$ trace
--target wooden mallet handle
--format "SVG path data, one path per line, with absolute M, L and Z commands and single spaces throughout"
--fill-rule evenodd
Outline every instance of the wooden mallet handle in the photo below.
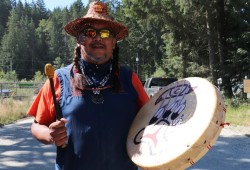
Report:
M 53 100 L 56 113 L 56 119 L 59 120 L 63 117 L 59 107 L 58 103 L 56 99 L 56 96 L 55 91 L 53 78 L 54 76 L 54 66 L 53 68 L 52 64 L 46 64 L 45 67 L 45 76 L 46 74 L 50 82 L 50 88 L 51 86 Z
M 54 76 L 54 66 L 53 68 L 52 64 L 46 64 L 44 69 L 45 73 L 45 74 L 48 78 L 50 82 L 50 85 L 52 93 L 53 100 L 56 114 L 56 120 L 61 120 L 59 119 L 63 118 L 62 113 L 60 109 L 59 105 L 56 99 L 56 96 L 55 91 L 53 78 Z M 64 148 L 66 147 L 66 144 L 65 144 L 61 147 Z

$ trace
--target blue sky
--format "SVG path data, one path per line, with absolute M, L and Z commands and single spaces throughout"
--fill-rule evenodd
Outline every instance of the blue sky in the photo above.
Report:
M 76 1 L 77 0 L 44 0 L 44 2 L 47 8 L 51 10 L 52 10 L 56 7 L 63 7 L 61 8 L 68 6 L 68 7 Z M 24 3 L 25 1 L 29 3 L 33 1 L 36 2 L 36 0 L 20 0 Z M 84 5 L 85 6 L 87 5 L 88 1 L 89 0 L 82 0 L 82 2 Z

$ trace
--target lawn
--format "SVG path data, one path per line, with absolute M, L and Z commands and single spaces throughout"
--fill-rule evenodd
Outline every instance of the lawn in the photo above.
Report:
M 27 111 L 32 102 L 32 100 L 28 99 L 19 100 L 15 100 L 11 98 L 7 98 L 3 99 L 0 99 L 0 125 L 4 125 L 15 122 L 16 120 L 27 117 Z M 225 103 L 227 108 L 226 118 L 225 122 L 229 123 L 233 126 L 241 125 L 242 126 L 250 126 L 250 103 L 248 102 L 238 102 L 236 106 L 232 101 L 228 100 L 227 99 Z

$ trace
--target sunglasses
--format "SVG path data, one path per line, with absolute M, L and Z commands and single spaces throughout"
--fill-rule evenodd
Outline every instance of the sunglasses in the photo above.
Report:
M 102 29 L 98 30 L 91 28 L 87 29 L 85 29 L 80 35 L 81 37 L 81 35 L 89 38 L 93 38 L 96 37 L 97 34 L 100 35 L 101 38 L 103 39 L 110 38 L 112 35 L 111 31 L 107 29 Z

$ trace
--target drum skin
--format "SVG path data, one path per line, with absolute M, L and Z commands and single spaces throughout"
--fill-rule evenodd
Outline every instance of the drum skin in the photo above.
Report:
M 205 155 L 210 149 L 217 139 L 222 129 L 225 118 L 226 109 L 221 95 L 218 89 L 206 79 L 195 77 L 185 78 L 169 85 L 162 89 L 149 100 L 141 109 L 138 113 L 133 122 L 130 129 L 127 140 L 127 151 L 130 158 L 137 166 L 144 170 L 172 170 L 185 169 L 192 165 Z

